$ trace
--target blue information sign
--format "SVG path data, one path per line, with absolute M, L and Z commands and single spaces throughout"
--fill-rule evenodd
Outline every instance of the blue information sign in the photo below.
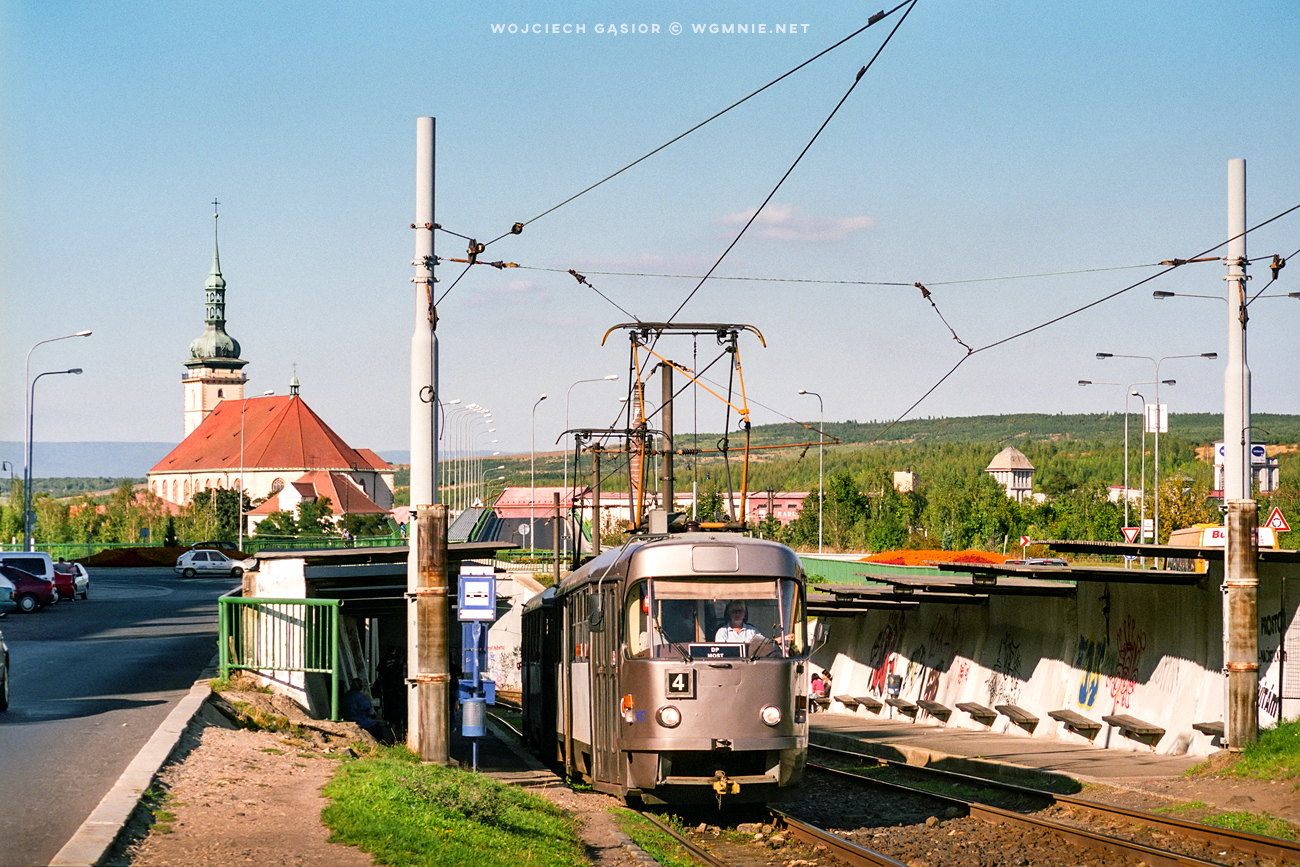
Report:
M 496 602 L 495 575 L 491 567 L 472 565 L 462 565 L 461 569 L 458 599 L 459 621 L 496 621 Z

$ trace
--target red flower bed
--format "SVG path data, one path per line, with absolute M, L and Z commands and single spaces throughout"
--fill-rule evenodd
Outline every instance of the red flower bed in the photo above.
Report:
M 988 552 L 971 550 L 954 551 L 938 550 L 898 550 L 878 553 L 862 558 L 861 562 L 866 562 L 890 565 L 923 566 L 938 562 L 978 563 L 987 564 L 1002 564 L 1006 558 L 1002 555 Z

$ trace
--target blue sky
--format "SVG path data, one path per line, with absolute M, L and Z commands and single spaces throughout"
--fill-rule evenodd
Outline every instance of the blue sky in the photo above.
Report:
M 0 440 L 22 440 L 23 358 L 35 341 L 89 328 L 94 336 L 39 347 L 31 373 L 82 366 L 82 377 L 45 377 L 37 388 L 36 440 L 180 440 L 182 363 L 201 322 L 212 240 L 212 198 L 220 199 L 221 262 L 227 283 L 228 331 L 242 343 L 250 394 L 284 390 L 296 367 L 304 399 L 355 447 L 407 448 L 416 117 L 437 117 L 437 197 L 438 255 L 463 257 L 466 237 L 493 240 L 521 220 L 527 228 L 490 246 L 483 258 L 519 263 L 519 269 L 475 268 L 451 288 L 463 265 L 440 266 L 441 394 L 491 408 L 501 451 L 528 451 L 536 397 L 536 448 L 550 448 L 564 426 L 609 425 L 628 384 L 626 340 L 600 338 L 615 323 L 671 317 L 816 134 L 906 10 L 911 13 L 715 274 L 700 287 L 677 319 L 752 323 L 768 341 L 741 344 L 754 424 L 816 417 L 818 391 L 828 420 L 897 418 L 966 353 L 913 283 L 921 281 L 961 341 L 977 349 L 1113 293 L 1225 239 L 1227 160 L 1246 158 L 1250 226 L 1300 205 L 1300 8 L 1290 2 L 971 3 L 919 0 L 625 173 L 544 216 L 545 212 L 856 31 L 880 6 L 802 2 L 514 3 L 2 2 L 0 157 Z M 1152 379 L 1150 362 L 1094 358 L 1097 351 L 1155 357 L 1225 350 L 1225 304 L 1202 298 L 1151 300 L 1152 289 L 1221 296 L 1223 265 L 1190 265 L 1037 332 L 971 356 L 911 416 L 1121 411 L 1122 386 L 1077 387 L 1077 379 L 1125 383 Z M 1260 299 L 1252 309 L 1250 349 L 1255 411 L 1300 413 L 1300 376 L 1294 363 L 1300 300 Z M 1222 409 L 1223 361 L 1165 361 L 1160 376 L 1179 380 L 1161 395 L 1173 413 Z M 1250 236 L 1252 259 L 1300 250 L 1300 210 Z M 700 429 L 720 429 L 720 406 L 700 400 Z M 687 365 L 696 349 L 684 338 L 659 348 Z M 1300 290 L 1299 260 L 1269 293 Z M 1251 267 L 1253 292 L 1270 274 L 1263 261 Z M 601 294 L 576 283 L 567 269 L 583 272 Z M 616 372 L 620 382 L 572 384 Z

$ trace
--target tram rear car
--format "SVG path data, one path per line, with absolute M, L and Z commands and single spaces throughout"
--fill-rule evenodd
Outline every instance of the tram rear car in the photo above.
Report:
M 762 799 L 801 780 L 806 759 L 808 696 L 805 577 L 795 553 L 781 544 L 724 534 L 695 533 L 634 540 L 622 548 L 607 551 L 528 603 L 523 614 L 523 687 L 525 737 L 541 757 L 600 791 L 653 803 L 683 803 L 724 797 L 729 801 Z

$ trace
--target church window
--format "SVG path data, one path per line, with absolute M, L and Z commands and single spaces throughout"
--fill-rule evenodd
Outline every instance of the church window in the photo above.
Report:
M 224 397 L 223 393 L 223 389 L 218 388 L 217 393 L 217 397 L 220 399 Z
M 184 483 L 183 490 L 183 495 L 186 500 L 188 500 L 190 493 L 190 482 L 187 478 Z
M 279 493 L 284 488 L 285 484 L 284 480 L 281 478 L 275 478 L 271 484 L 270 493 L 273 495 Z

